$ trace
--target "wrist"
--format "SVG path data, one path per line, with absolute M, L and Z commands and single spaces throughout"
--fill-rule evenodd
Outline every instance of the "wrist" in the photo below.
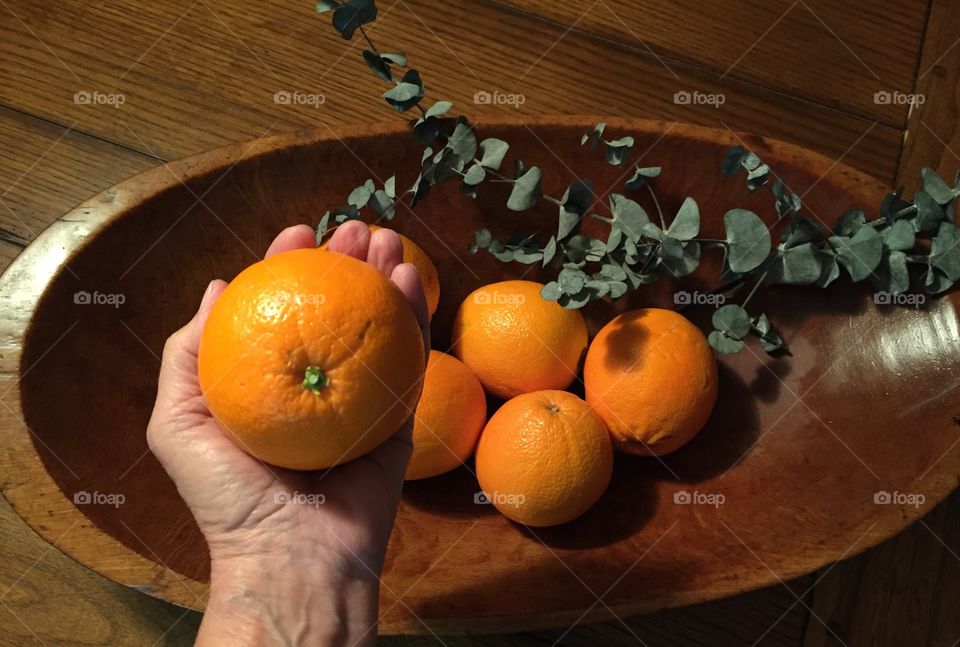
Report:
M 208 637 L 218 645 L 376 644 L 379 579 L 357 559 L 328 555 L 318 556 L 316 551 L 290 549 L 273 551 L 269 554 L 233 555 L 212 554 L 210 594 L 197 642 L 201 646 L 206 645 Z

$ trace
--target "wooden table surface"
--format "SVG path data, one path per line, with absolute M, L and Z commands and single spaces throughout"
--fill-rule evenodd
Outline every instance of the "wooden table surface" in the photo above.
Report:
M 908 0 L 894 4 L 849 0 L 749 0 L 727 3 L 692 0 L 605 0 L 559 3 L 542 0 L 380 0 L 380 19 L 369 31 L 382 49 L 405 51 L 424 76 L 430 97 L 450 99 L 482 126 L 483 117 L 514 110 L 522 114 L 587 114 L 649 117 L 747 131 L 793 141 L 912 191 L 923 164 L 951 177 L 960 164 L 958 118 L 960 63 L 960 4 L 951 0 Z M 171 0 L 160 3 L 0 0 L 0 262 L 4 268 L 41 230 L 80 201 L 139 171 L 220 145 L 282 131 L 397 118 L 379 99 L 380 86 L 359 61 L 359 45 L 341 40 L 308 1 L 239 3 L 222 0 Z M 493 637 L 440 637 L 446 645 L 537 645 L 557 642 L 574 645 L 945 645 L 960 645 L 960 517 L 956 492 L 924 520 L 871 551 L 797 580 L 728 599 L 618 622 Z M 201 617 L 94 575 L 44 542 L 0 500 L 0 644 L 190 645 Z M 323 94 L 321 105 L 293 105 L 274 102 L 277 91 Z M 476 92 L 522 94 L 519 106 L 475 103 Z M 722 105 L 676 101 L 677 92 L 721 95 Z M 382 638 L 385 645 L 417 645 L 438 642 L 433 638 Z

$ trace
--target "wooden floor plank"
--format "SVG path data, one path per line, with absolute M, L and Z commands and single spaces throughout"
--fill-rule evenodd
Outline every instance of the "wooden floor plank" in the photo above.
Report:
M 70 128 L 44 122 L 12 110 L 0 108 L 0 230 L 6 244 L 19 240 L 27 243 L 53 221 L 90 196 L 135 173 L 157 165 L 158 160 L 82 134 Z M 9 259 L 0 252 L 0 261 Z
M 7 35 L 0 43 L 0 103 L 165 159 L 174 159 L 228 142 L 257 138 L 268 132 L 337 123 L 391 119 L 391 112 L 377 96 L 383 87 L 357 59 L 359 52 L 332 32 L 327 17 L 315 15 L 311 3 L 268 2 L 243 5 L 216 0 L 193 3 L 189 0 L 138 5 L 136 10 L 107 3 L 66 2 L 52 10 L 47 4 L 12 0 L 5 5 L 22 20 L 8 21 Z M 628 46 L 565 29 L 543 20 L 464 0 L 434 4 L 425 0 L 383 0 L 380 21 L 369 31 L 383 49 L 404 48 L 425 77 L 430 98 L 449 98 L 474 117 L 515 109 L 525 114 L 603 113 L 688 121 L 749 131 L 793 141 L 847 162 L 887 181 L 893 178 L 900 141 L 899 131 L 870 117 L 860 117 L 801 100 L 688 65 L 666 67 L 638 43 Z M 474 104 L 477 91 L 522 94 L 525 102 L 519 107 Z M 326 102 L 319 106 L 275 104 L 273 95 L 279 91 L 323 94 Z M 674 94 L 685 91 L 699 96 L 723 94 L 723 105 L 677 105 Z M 75 92 L 89 92 L 93 103 L 74 104 Z M 123 95 L 123 105 L 95 104 L 114 95 Z
M 927 3 L 923 0 L 912 0 L 881 9 L 873 3 L 824 0 L 750 0 L 733 3 L 684 0 L 666 3 L 647 0 L 601 0 L 597 2 L 567 3 L 544 0 L 493 0 L 501 5 L 568 25 L 657 53 L 669 68 L 672 61 L 681 60 L 708 67 L 719 76 L 731 76 L 847 110 L 902 127 L 909 107 L 901 102 L 878 103 L 873 99 L 878 91 L 910 93 L 913 83 L 915 62 L 923 34 Z
M 928 29 L 920 62 L 914 93 L 923 100 L 910 114 L 898 171 L 898 181 L 912 190 L 919 187 L 920 170 L 924 165 L 934 168 L 950 182 L 960 167 L 960 35 L 955 27 L 960 23 L 960 3 L 949 0 L 932 0 Z

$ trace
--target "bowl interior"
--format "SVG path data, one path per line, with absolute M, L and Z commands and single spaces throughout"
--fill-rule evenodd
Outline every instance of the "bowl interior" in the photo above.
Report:
M 828 290 L 777 287 L 761 290 L 757 301 L 786 338 L 793 355 L 771 360 L 755 344 L 738 356 L 720 358 L 720 397 L 710 423 L 688 446 L 662 459 L 619 456 L 610 490 L 587 515 L 561 527 L 531 530 L 508 522 L 489 506 L 474 504 L 476 482 L 469 465 L 441 477 L 407 484 L 383 578 L 384 631 L 424 631 L 419 618 L 434 630 L 505 628 L 558 623 L 590 609 L 586 619 L 655 609 L 735 592 L 799 574 L 873 544 L 915 518 L 956 484 L 959 338 L 954 302 L 948 296 L 918 309 L 876 307 L 871 290 L 841 281 Z M 206 582 L 210 568 L 205 543 L 169 478 L 148 450 L 143 433 L 152 408 L 163 340 L 191 316 L 209 279 L 229 279 L 258 258 L 282 226 L 315 222 L 368 176 L 379 183 L 396 171 L 402 187 L 421 158 L 402 125 L 368 135 L 303 137 L 197 174 L 188 163 L 176 167 L 185 183 L 154 175 L 165 187 L 129 207 L 55 271 L 37 304 L 22 348 L 20 405 L 37 455 L 62 494 L 70 502 L 78 492 L 123 493 L 123 505 L 77 505 L 85 524 L 190 582 Z M 499 263 L 484 252 L 472 257 L 466 251 L 478 226 L 505 237 L 514 229 L 551 233 L 556 227 L 556 208 L 542 203 L 534 214 L 515 214 L 505 209 L 505 186 L 490 184 L 477 202 L 462 197 L 454 186 L 435 191 L 413 211 L 402 207 L 391 225 L 420 244 L 439 266 L 443 293 L 433 324 L 433 348 L 448 350 L 453 313 L 464 296 L 485 283 L 510 278 L 545 279 L 538 267 Z M 752 208 L 771 223 L 772 205 L 767 192 L 748 193 L 741 176 L 723 177 L 718 170 L 726 146 L 737 141 L 731 133 L 637 122 L 607 126 L 635 137 L 642 164 L 664 167 L 655 184 L 664 210 L 672 215 L 687 194 L 699 200 L 705 237 L 722 238 L 722 216 L 732 207 Z M 599 196 L 620 191 L 630 169 L 613 167 L 578 142 L 588 120 L 526 125 L 505 123 L 481 124 L 482 135 L 506 138 L 523 158 L 544 168 L 544 190 L 559 197 L 577 169 L 592 178 Z M 846 209 L 878 205 L 877 185 L 841 167 L 828 171 L 830 161 L 757 138 L 748 141 L 788 184 L 829 225 Z M 681 282 L 666 280 L 612 304 L 592 304 L 585 312 L 593 333 L 618 312 L 642 306 L 673 307 L 676 290 L 705 291 L 716 284 L 721 252 L 709 251 L 699 272 Z M 878 491 L 925 494 L 922 507 L 874 504 Z M 169 585 L 151 591 L 183 604 L 200 606 L 196 599 Z M 121 304 L 77 303 L 76 293 L 124 296 Z M 684 312 L 705 327 L 713 309 L 703 305 Z M 87 557 L 87 564 L 127 583 L 121 570 Z M 653 214 L 648 195 L 636 198 Z

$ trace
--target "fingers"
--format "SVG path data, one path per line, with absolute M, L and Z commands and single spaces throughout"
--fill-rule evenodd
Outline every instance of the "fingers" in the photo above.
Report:
M 429 354 L 430 343 L 429 324 L 429 316 L 425 297 L 419 275 L 415 267 L 409 263 L 403 263 L 396 266 L 390 277 L 397 286 L 406 297 L 410 303 L 416 316 L 423 337 L 425 352 Z
M 313 229 L 306 225 L 296 225 L 285 229 L 276 237 L 267 250 L 265 257 L 268 258 L 278 253 L 304 248 L 311 248 L 316 246 L 316 237 Z
M 385 276 L 389 278 L 397 266 L 403 262 L 403 247 L 400 238 L 394 231 L 387 229 L 380 229 L 372 234 L 367 256 L 367 262 L 381 271 Z
M 366 261 L 371 238 L 371 234 L 368 227 L 365 223 L 355 220 L 346 222 L 338 227 L 331 238 L 327 247 L 329 251 L 341 253 L 352 256 L 362 261 Z

